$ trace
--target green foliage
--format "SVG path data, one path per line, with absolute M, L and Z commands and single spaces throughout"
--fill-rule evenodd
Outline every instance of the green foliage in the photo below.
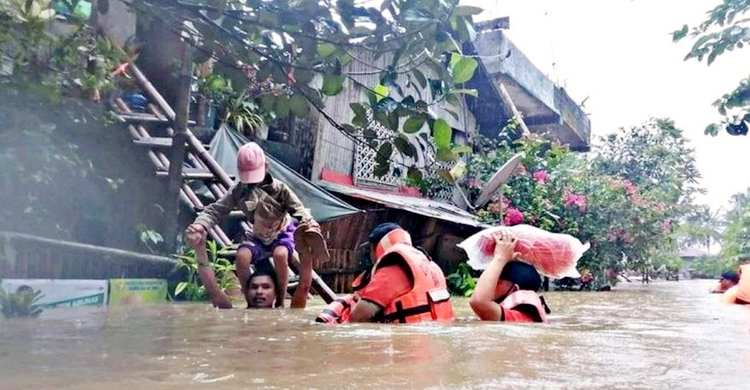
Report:
M 406 157 L 412 157 L 413 149 L 396 140 L 404 133 L 416 133 L 426 121 L 432 129 L 437 121 L 441 161 L 456 160 L 450 144 L 450 126 L 447 130 L 430 108 L 436 105 L 457 105 L 461 94 L 476 96 L 478 91 L 454 87 L 470 80 L 476 72 L 478 60 L 461 52 L 463 45 L 472 36 L 472 17 L 482 11 L 478 7 L 459 6 L 457 0 L 388 0 L 375 4 L 349 0 L 331 1 L 265 0 L 198 2 L 176 2 L 169 0 L 135 0 L 129 4 L 138 12 L 183 33 L 198 49 L 200 63 L 212 56 L 218 65 L 216 71 L 223 76 L 233 75 L 232 84 L 235 91 L 248 93 L 246 102 L 253 102 L 261 111 L 253 111 L 268 122 L 291 115 L 304 116 L 312 109 L 319 111 L 324 120 L 362 146 L 381 152 L 385 144 Z M 362 101 L 351 105 L 354 116 L 351 123 L 338 123 L 325 107 L 325 96 L 335 96 L 352 87 L 363 90 Z M 377 152 L 380 157 L 374 168 L 377 175 L 388 174 L 398 156 Z M 373 137 L 376 123 L 394 132 L 391 136 Z M 361 84 L 370 75 L 380 76 L 371 84 Z M 403 167 L 424 170 L 426 166 Z M 185 28 L 185 20 L 189 20 L 191 28 Z M 367 64 L 364 68 L 349 64 Z
M 154 247 L 164 242 L 162 235 L 157 231 L 148 227 L 147 225 L 143 224 L 137 224 L 136 229 L 140 242 L 153 254 L 157 253 L 158 251 L 154 249 Z
M 631 127 L 601 138 L 594 163 L 600 171 L 626 179 L 636 185 L 649 197 L 676 204 L 689 204 L 694 194 L 700 191 L 696 185 L 700 175 L 696 165 L 694 149 L 690 148 L 682 130 L 675 128 L 673 120 L 653 119 L 645 125 Z
M 258 108 L 254 101 L 250 100 L 245 93 L 240 93 L 239 95 L 229 98 L 224 108 L 224 121 L 236 129 L 239 133 L 254 134 L 265 125 L 262 117 L 257 112 Z
M 695 41 L 684 60 L 695 59 L 702 62 L 705 58 L 708 65 L 712 64 L 717 57 L 731 51 L 744 48 L 750 41 L 750 19 L 746 16 L 750 7 L 750 1 L 744 0 L 722 0 L 721 3 L 707 13 L 707 19 L 700 24 L 691 28 L 686 24 L 679 30 L 673 32 L 673 40 L 677 42 L 688 36 Z M 724 95 L 713 103 L 724 120 L 720 123 L 711 124 L 706 128 L 705 133 L 713 136 L 717 135 L 720 129 L 725 129 L 730 135 L 747 135 L 750 119 L 750 79 L 744 79 L 735 90 Z
M 750 204 L 743 193 L 733 196 L 733 208 L 727 213 L 726 220 L 726 226 L 722 232 L 721 242 L 722 246 L 720 256 L 723 263 L 728 268 L 732 268 L 739 264 L 740 260 L 750 258 Z
M 78 20 L 55 14 L 50 2 L 46 0 L 10 0 L 0 3 L 0 67 L 13 69 L 9 72 L 0 73 L 0 83 L 9 83 L 15 86 L 55 96 L 61 93 L 75 95 L 82 94 L 94 100 L 100 100 L 101 94 L 111 92 L 115 87 L 115 77 L 112 73 L 120 62 L 125 61 L 125 55 L 121 53 L 106 39 L 98 36 L 92 27 Z M 57 26 L 58 33 L 51 33 L 51 25 Z
M 200 283 L 198 271 L 199 267 L 199 263 L 195 254 L 195 250 L 189 249 L 175 256 L 180 262 L 176 267 L 187 271 L 187 280 L 178 283 L 171 295 L 173 298 L 191 301 L 205 301 L 209 299 L 205 287 Z M 207 241 L 206 246 L 208 258 L 215 273 L 220 288 L 225 291 L 239 288 L 234 277 L 235 265 L 225 258 L 214 241 Z
M 40 290 L 35 291 L 31 288 L 26 286 L 22 286 L 14 293 L 6 291 L 0 287 L 0 310 L 5 318 L 22 317 L 35 317 L 42 313 L 42 309 L 37 307 L 37 303 L 43 296 Z
M 676 231 L 676 235 L 680 241 L 681 246 L 686 247 L 697 246 L 701 246 L 710 252 L 711 243 L 717 243 L 721 242 L 721 230 L 724 224 L 722 217 L 718 212 L 714 212 L 706 205 L 697 206 L 687 214 L 678 227 Z
M 470 266 L 466 263 L 460 263 L 456 272 L 449 275 L 446 278 L 451 294 L 456 296 L 469 297 L 473 294 L 478 278 L 473 276 Z
M 464 188 L 472 203 L 478 196 L 481 189 L 505 162 L 518 153 L 522 155 L 520 167 L 487 205 L 473 212 L 483 221 L 492 224 L 512 225 L 526 223 L 549 231 L 569 234 L 592 245 L 579 262 L 579 268 L 590 269 L 596 278 L 605 278 L 607 269 L 622 270 L 626 268 L 641 269 L 667 262 L 674 267 L 678 249 L 675 238 L 675 225 L 692 208 L 690 195 L 696 191 L 697 171 L 694 166 L 694 152 L 686 146 L 682 133 L 668 120 L 656 120 L 602 139 L 593 156 L 572 153 L 564 146 L 535 135 L 516 138 L 517 123 L 511 122 L 500 132 L 499 141 L 484 140 L 481 148 L 487 151 L 484 155 L 469 155 L 465 175 L 456 182 Z M 428 195 L 451 187 L 453 179 L 423 181 L 422 191 Z
M 705 256 L 695 260 L 691 266 L 693 275 L 705 278 L 719 278 L 723 272 L 734 269 L 737 265 L 734 261 L 726 259 L 721 256 Z

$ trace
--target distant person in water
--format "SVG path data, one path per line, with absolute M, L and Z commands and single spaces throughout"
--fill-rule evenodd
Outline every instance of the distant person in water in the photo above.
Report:
M 481 275 L 477 283 L 470 301 L 471 308 L 478 315 L 481 320 L 494 321 L 523 322 L 547 322 L 546 315 L 550 312 L 544 301 L 537 293 L 541 286 L 541 277 L 533 266 L 517 261 L 512 261 L 521 254 L 514 251 L 516 239 L 509 230 L 502 230 L 494 233 L 495 249 L 493 259 Z
M 257 261 L 255 270 L 250 276 L 243 290 L 248 308 L 274 308 L 278 300 L 278 282 L 277 275 L 269 261 Z M 223 309 L 232 308 L 232 303 L 230 298 L 220 287 L 217 281 L 215 273 L 209 261 L 205 246 L 205 238 L 197 243 L 200 249 L 196 249 L 196 256 L 199 264 L 198 271 L 201 281 L 205 287 L 211 302 L 214 306 Z M 312 280 L 312 265 L 313 255 L 308 245 L 300 249 L 300 269 L 299 282 L 292 297 L 291 308 L 305 308 Z
M 740 265 L 738 267 L 738 282 L 726 290 L 722 296 L 722 302 L 726 303 L 741 304 L 750 304 L 750 263 L 746 260 L 742 260 Z
M 730 270 L 732 271 L 727 271 L 721 274 L 721 277 L 718 283 L 709 290 L 710 293 L 723 293 L 732 287 L 738 284 L 740 279 L 739 275 L 736 271 Z
M 252 231 L 245 232 L 245 236 L 238 249 L 236 260 L 236 272 L 241 284 L 242 292 L 247 296 L 246 290 L 250 275 L 251 263 L 271 257 L 277 276 L 275 305 L 282 308 L 288 281 L 288 264 L 295 251 L 294 233 L 297 228 L 295 218 L 303 231 L 315 230 L 319 233 L 321 228 L 293 191 L 284 183 L 272 177 L 267 171 L 268 164 L 264 153 L 260 146 L 252 142 L 242 146 L 238 151 L 237 162 L 239 182 L 235 184 L 217 201 L 204 209 L 186 231 L 186 239 L 189 245 L 200 251 L 199 242 L 205 242 L 206 236 L 211 227 L 234 210 L 241 210 L 252 227 Z

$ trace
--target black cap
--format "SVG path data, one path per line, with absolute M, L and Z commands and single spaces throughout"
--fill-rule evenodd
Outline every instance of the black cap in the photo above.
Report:
M 380 224 L 373 229 L 368 237 L 368 242 L 375 244 L 379 243 L 385 235 L 392 231 L 396 229 L 402 228 L 398 224 L 390 222 Z
M 517 261 L 513 261 L 506 264 L 500 276 L 500 279 L 506 280 L 518 285 L 520 290 L 524 290 L 539 291 L 541 284 L 541 277 L 534 267 L 525 263 Z

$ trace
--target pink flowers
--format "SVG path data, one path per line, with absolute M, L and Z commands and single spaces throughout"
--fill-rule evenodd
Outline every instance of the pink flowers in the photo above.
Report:
M 533 173 L 532 176 L 537 182 L 538 183 L 543 185 L 547 183 L 549 179 L 547 170 L 540 170 Z
M 586 212 L 587 206 L 587 198 L 583 195 L 582 195 L 572 193 L 567 195 L 563 201 L 564 205 L 568 207 L 577 207 L 580 212 Z
M 638 191 L 637 187 L 630 181 L 626 179 L 622 179 L 622 183 L 625 188 L 627 193 L 632 196 L 633 195 L 637 193 Z
M 671 221 L 669 220 L 665 220 L 661 222 L 661 228 L 663 232 L 667 233 L 671 232 Z
M 503 224 L 507 226 L 517 225 L 524 222 L 524 216 L 522 212 L 517 208 L 513 207 L 509 207 L 506 211 L 505 216 L 503 220 Z

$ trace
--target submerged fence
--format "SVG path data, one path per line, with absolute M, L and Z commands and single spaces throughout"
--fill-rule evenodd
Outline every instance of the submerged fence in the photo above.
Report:
M 24 234 L 0 231 L 0 278 L 73 279 L 145 278 L 173 278 L 179 275 L 175 270 L 176 260 L 166 257 L 143 254 L 117 249 L 37 237 Z

